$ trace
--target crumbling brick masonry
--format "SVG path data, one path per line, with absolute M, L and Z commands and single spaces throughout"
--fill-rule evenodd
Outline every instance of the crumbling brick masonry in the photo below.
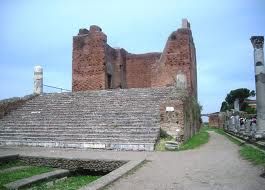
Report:
M 107 44 L 107 37 L 98 26 L 92 25 L 89 30 L 85 29 L 80 29 L 78 35 L 73 37 L 73 42 L 72 79 L 72 90 L 77 91 L 124 88 L 145 88 L 170 86 L 173 84 L 177 74 L 180 73 L 186 74 L 188 91 L 194 96 L 197 97 L 197 84 L 196 53 L 189 22 L 185 19 L 183 19 L 181 28 L 171 33 L 167 41 L 163 52 L 140 54 L 133 54 L 128 52 L 122 48 L 121 49 L 113 48 Z

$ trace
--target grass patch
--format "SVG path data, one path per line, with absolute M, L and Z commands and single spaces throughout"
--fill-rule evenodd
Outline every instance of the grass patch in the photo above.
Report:
M 241 156 L 246 159 L 250 161 L 254 164 L 258 165 L 262 165 L 265 166 L 265 153 L 264 153 L 261 151 L 252 147 L 245 145 L 240 149 L 240 152 L 239 150 Z
M 201 146 L 201 145 L 206 144 L 209 140 L 209 135 L 207 131 L 207 128 L 201 128 L 201 130 L 187 141 L 181 145 L 180 144 L 180 148 L 176 151 L 181 150 L 183 150 L 194 149 Z M 171 136 L 167 135 L 165 135 L 163 131 L 162 135 L 163 134 L 162 136 L 156 145 L 155 148 L 156 151 L 167 151 L 169 150 L 165 149 L 165 145 L 167 141 L 171 141 L 175 139 Z
M 179 150 L 183 150 L 194 149 L 201 146 L 201 145 L 206 144 L 209 140 L 209 135 L 207 131 L 202 128 L 199 132 L 192 137 L 190 139 L 180 146 Z
M 160 138 L 158 142 L 156 143 L 155 148 L 156 151 L 167 151 L 165 148 L 166 141 L 170 141 L 174 140 L 174 138 L 168 134 L 167 133 L 165 130 L 161 129 L 160 130 Z
M 87 184 L 91 182 L 96 180 L 102 176 L 87 176 L 77 175 L 75 176 L 71 176 L 64 180 L 63 181 L 55 182 L 53 186 L 48 186 L 45 182 L 41 183 L 31 186 L 33 190 L 74 190 L 78 189 Z
M 11 182 L 21 179 L 29 177 L 43 173 L 48 172 L 54 170 L 51 168 L 45 167 L 41 167 L 31 166 L 33 167 L 22 169 L 14 172 L 10 172 L 2 174 L 1 173 L 0 182 L 0 188 L 1 190 L 6 189 L 2 186 L 4 185 Z
M 18 160 L 13 160 L 11 161 L 0 163 L 0 170 L 1 170 L 17 166 L 21 166 L 26 165 L 24 163 Z
M 171 141 L 175 138 L 171 137 L 167 137 L 165 138 L 160 138 L 160 139 L 156 145 L 155 148 L 156 151 L 168 151 L 165 149 L 165 145 L 167 141 Z

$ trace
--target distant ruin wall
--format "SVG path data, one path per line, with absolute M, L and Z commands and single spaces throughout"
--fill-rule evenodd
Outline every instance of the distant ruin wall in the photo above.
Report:
M 220 127 L 219 122 L 220 121 L 219 116 L 218 114 L 214 115 L 210 115 L 209 118 L 209 126 L 212 127 L 219 128 Z

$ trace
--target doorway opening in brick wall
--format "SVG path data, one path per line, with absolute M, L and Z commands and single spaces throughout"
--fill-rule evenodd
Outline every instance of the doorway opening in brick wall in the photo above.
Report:
M 112 75 L 111 74 L 107 74 L 107 88 L 110 89 L 111 87 L 111 83 Z

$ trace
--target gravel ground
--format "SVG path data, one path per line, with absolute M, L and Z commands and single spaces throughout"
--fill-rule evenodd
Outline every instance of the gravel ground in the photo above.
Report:
M 70 158 L 93 159 L 118 159 L 123 160 L 146 159 L 150 161 L 129 175 L 123 177 L 106 189 L 125 190 L 166 190 L 170 189 L 179 190 L 208 190 L 265 190 L 265 178 L 261 178 L 262 169 L 253 165 L 239 156 L 239 147 L 231 142 L 225 137 L 210 131 L 210 142 L 197 149 L 178 152 L 130 152 L 108 151 L 77 150 L 71 149 L 56 149 L 34 148 L 10 148 L 0 147 L 0 155 L 11 154 L 19 154 L 31 156 L 64 157 Z

